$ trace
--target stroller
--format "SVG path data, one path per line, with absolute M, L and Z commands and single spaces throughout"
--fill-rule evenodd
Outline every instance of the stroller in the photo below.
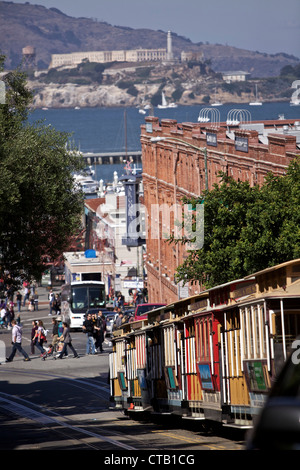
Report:
M 54 346 L 51 344 L 50 344 L 46 351 L 42 354 L 42 360 L 44 360 L 48 357 L 52 356 L 54 351 Z
M 48 348 L 43 354 L 41 358 L 44 360 L 48 357 L 53 356 L 53 359 L 56 359 L 57 357 L 61 352 L 63 348 L 64 344 L 63 342 L 59 341 L 55 344 L 56 345 L 50 344 Z

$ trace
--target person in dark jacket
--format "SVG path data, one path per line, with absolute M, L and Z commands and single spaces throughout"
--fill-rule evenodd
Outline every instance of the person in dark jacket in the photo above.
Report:
M 57 350 L 58 338 L 59 338 L 58 333 L 58 323 L 56 318 L 53 318 L 52 321 L 53 326 L 52 331 L 52 342 L 53 350 L 55 351 Z
M 59 295 L 57 294 L 56 294 L 53 301 L 52 307 L 54 310 L 56 315 L 58 315 L 60 314 L 61 306 L 61 300 Z
M 31 339 L 31 354 L 34 354 L 35 352 L 35 340 L 36 334 L 38 327 L 37 323 L 34 319 L 32 322 Z
M 86 354 L 89 355 L 91 350 L 91 354 L 95 354 L 94 330 L 94 325 L 91 314 L 88 313 L 84 322 L 83 323 L 83 331 L 86 335 L 87 337 L 86 350 Z
M 99 347 L 100 352 L 103 352 L 103 347 L 102 345 L 104 340 L 104 336 L 106 329 L 106 323 L 102 311 L 99 311 L 96 320 L 96 324 L 94 328 L 96 332 L 96 336 L 95 347 L 97 351 Z

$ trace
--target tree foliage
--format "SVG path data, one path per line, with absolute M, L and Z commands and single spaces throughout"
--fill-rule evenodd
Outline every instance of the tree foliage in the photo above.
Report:
M 223 174 L 219 185 L 215 185 L 213 189 L 204 193 L 202 198 L 186 201 L 193 204 L 204 203 L 204 244 L 202 249 L 190 252 L 183 264 L 178 268 L 176 276 L 178 280 L 189 281 L 200 281 L 208 288 L 233 280 L 288 260 L 300 257 L 300 158 L 298 157 L 289 166 L 286 175 L 279 177 L 269 174 L 261 187 L 257 186 L 251 187 L 249 183 L 237 181 Z M 185 244 L 185 239 L 180 241 Z
M 11 276 L 40 277 L 47 262 L 56 259 L 68 246 L 70 239 L 79 227 L 82 210 L 82 194 L 74 191 L 74 186 L 72 173 L 82 168 L 82 163 L 74 151 L 68 150 L 67 146 L 69 135 L 58 131 L 40 122 L 29 124 L 27 120 L 30 102 L 32 97 L 26 86 L 26 78 L 23 72 L 16 70 L 3 77 L 7 91 L 5 104 L 0 105 L 0 275 L 8 271 Z

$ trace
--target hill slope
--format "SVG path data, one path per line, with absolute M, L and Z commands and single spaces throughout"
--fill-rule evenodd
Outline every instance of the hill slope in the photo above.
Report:
M 116 27 L 104 22 L 98 22 L 88 18 L 73 18 L 54 8 L 48 9 L 40 5 L 22 4 L 0 1 L 0 29 L 1 51 L 7 56 L 6 67 L 11 68 L 19 65 L 22 58 L 22 48 L 29 45 L 35 47 L 37 63 L 39 68 L 47 68 L 50 62 L 51 54 L 96 50 L 134 49 L 139 47 L 150 48 L 166 48 L 167 32 L 144 29 L 133 29 L 125 27 Z M 284 54 L 269 55 L 222 45 L 203 44 L 203 43 L 196 44 L 172 31 L 172 43 L 174 54 L 179 57 L 182 51 L 194 51 L 203 52 L 205 59 L 211 60 L 211 66 L 215 71 L 236 70 L 244 70 L 252 73 L 252 76 L 277 76 L 284 65 L 296 65 L 300 59 Z

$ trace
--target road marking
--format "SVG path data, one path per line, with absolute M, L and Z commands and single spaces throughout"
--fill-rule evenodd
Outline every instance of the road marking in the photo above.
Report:
M 202 445 L 200 446 L 204 447 L 208 447 L 210 449 L 215 450 L 219 450 L 224 449 L 224 446 L 212 445 L 206 444 L 202 441 L 198 439 L 194 438 L 189 438 L 168 432 L 158 430 L 154 430 L 153 433 L 159 433 L 166 436 L 167 437 L 171 437 L 174 439 L 180 440 L 186 442 L 186 443 Z

